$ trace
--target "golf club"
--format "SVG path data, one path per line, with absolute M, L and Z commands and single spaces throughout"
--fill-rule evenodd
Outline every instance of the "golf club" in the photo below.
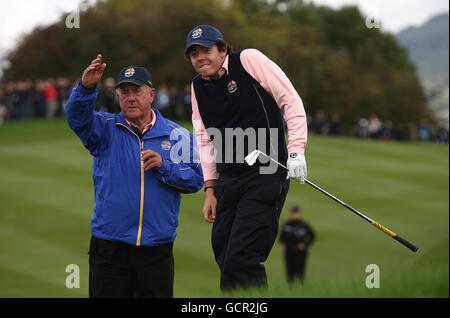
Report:
M 399 242 L 414 252 L 417 252 L 418 249 L 415 245 L 404 239 L 389 229 L 377 222 L 368 217 L 356 209 L 339 199 L 334 196 L 312 182 L 305 178 L 305 182 L 329 197 L 335 201 L 339 203 L 371 224 L 383 232 Z M 259 156 L 259 155 L 263 155 L 287 170 L 289 169 L 263 152 L 259 150 L 254 150 L 245 157 L 245 161 L 250 167 L 254 164 Z

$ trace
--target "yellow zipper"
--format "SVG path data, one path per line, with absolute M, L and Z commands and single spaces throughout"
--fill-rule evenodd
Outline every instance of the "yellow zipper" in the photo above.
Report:
M 128 130 L 134 135 L 137 137 L 140 145 L 140 152 L 139 156 L 140 160 L 141 184 L 140 198 L 139 219 L 138 231 L 137 235 L 136 246 L 140 246 L 141 244 L 142 229 L 143 223 L 143 219 L 144 197 L 144 163 L 142 159 L 141 160 L 141 156 L 144 146 L 143 140 L 133 131 L 128 127 L 127 126 L 120 123 L 116 123 L 116 125 L 125 127 Z
M 140 160 L 141 172 L 141 182 L 140 203 L 140 209 L 139 224 L 137 237 L 136 246 L 140 246 L 141 240 L 142 231 L 143 219 L 144 198 L 144 162 L 142 159 Z M 142 153 L 144 145 L 142 140 L 140 140 L 140 152 Z M 141 153 L 140 156 L 141 159 Z

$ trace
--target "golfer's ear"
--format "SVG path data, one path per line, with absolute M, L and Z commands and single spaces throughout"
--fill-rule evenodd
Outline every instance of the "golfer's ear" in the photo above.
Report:
M 156 92 L 155 88 L 151 87 L 150 88 L 150 92 L 149 90 L 152 99 L 152 103 L 154 99 L 155 98 Z

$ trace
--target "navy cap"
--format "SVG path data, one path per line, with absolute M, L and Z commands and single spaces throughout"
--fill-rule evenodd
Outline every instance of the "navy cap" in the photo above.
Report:
M 216 44 L 217 40 L 223 40 L 223 36 L 221 32 L 216 28 L 212 26 L 208 25 L 200 25 L 193 28 L 188 34 L 186 39 L 186 43 L 185 54 L 192 45 L 200 45 L 206 47 L 210 47 Z
M 152 80 L 150 73 L 146 68 L 137 66 L 127 66 L 122 69 L 119 73 L 117 78 L 117 82 L 115 88 L 124 83 L 132 83 L 140 86 L 147 85 L 153 88 Z
M 301 211 L 301 207 L 297 205 L 295 205 L 291 207 L 291 211 L 289 212 L 293 213 L 297 213 Z

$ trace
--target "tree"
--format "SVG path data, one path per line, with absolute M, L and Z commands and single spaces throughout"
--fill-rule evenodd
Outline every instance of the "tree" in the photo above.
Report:
M 108 65 L 105 75 L 115 77 L 117 71 L 126 65 L 143 65 L 149 68 L 153 75 L 155 84 L 166 82 L 182 87 L 189 82 L 194 74 L 191 65 L 183 58 L 186 33 L 194 26 L 200 24 L 216 25 L 235 49 L 257 48 L 274 60 L 286 73 L 300 93 L 307 111 L 312 114 L 319 109 L 328 113 L 339 112 L 348 129 L 356 118 L 376 113 L 384 119 L 389 119 L 402 125 L 430 117 L 425 98 L 412 65 L 404 49 L 400 47 L 394 37 L 377 29 L 366 29 L 364 18 L 356 7 L 350 6 L 337 10 L 305 3 L 301 0 L 197 0 L 193 1 L 177 0 L 136 0 L 132 1 L 104 0 L 96 3 L 81 12 L 79 29 L 66 29 L 64 14 L 58 22 L 47 27 L 37 28 L 22 39 L 16 48 L 9 56 L 9 67 L 3 71 L 5 79 L 39 78 L 65 76 L 74 79 L 79 78 L 83 69 L 98 53 L 102 53 Z

